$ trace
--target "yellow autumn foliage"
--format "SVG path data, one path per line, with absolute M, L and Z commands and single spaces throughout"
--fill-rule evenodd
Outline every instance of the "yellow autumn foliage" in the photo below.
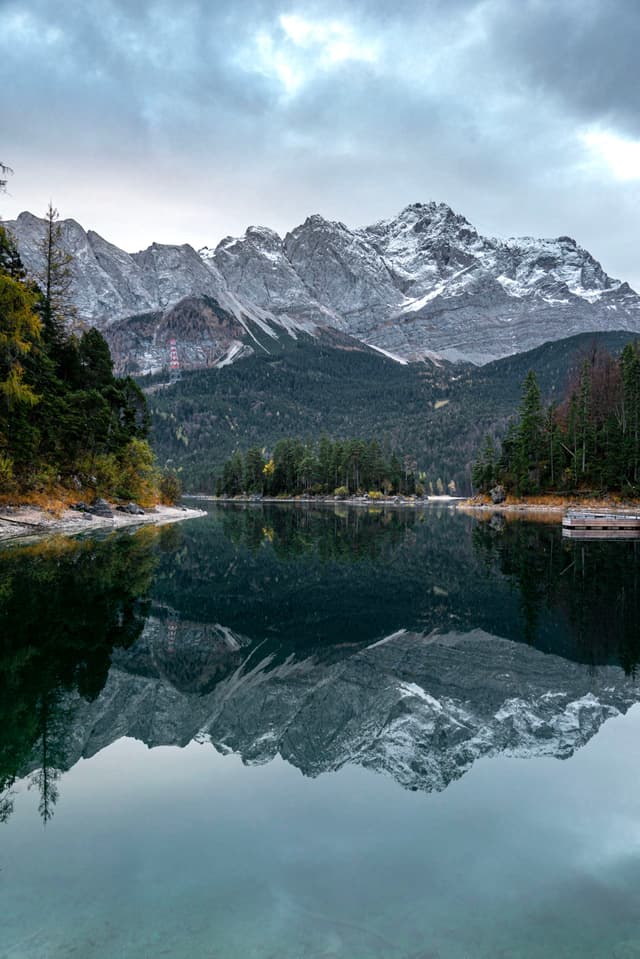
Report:
M 9 276 L 0 273 L 0 391 L 9 409 L 22 402 L 33 407 L 38 401 L 38 396 L 24 380 L 24 370 L 20 361 L 31 349 L 40 336 L 41 330 L 41 323 L 34 311 L 35 301 L 35 294 L 22 284 Z

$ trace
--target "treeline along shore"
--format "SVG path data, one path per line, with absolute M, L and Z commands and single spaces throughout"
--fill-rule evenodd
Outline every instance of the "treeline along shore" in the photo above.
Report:
M 0 225 L 0 507 L 18 503 L 59 510 L 77 500 L 91 504 L 102 497 L 120 503 L 134 502 L 143 508 L 177 501 L 181 493 L 177 476 L 160 471 L 148 441 L 150 421 L 145 396 L 131 377 L 115 377 L 110 349 L 99 331 L 79 325 L 70 294 L 70 256 L 63 250 L 56 211 L 50 205 L 42 245 L 42 275 L 27 276 L 11 235 Z

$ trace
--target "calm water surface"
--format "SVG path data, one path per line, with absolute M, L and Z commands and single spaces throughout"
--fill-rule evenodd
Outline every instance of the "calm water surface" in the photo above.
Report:
M 80 541 L 63 540 L 0 551 L 0 956 L 9 959 L 92 959 L 170 957 L 178 959 L 508 959 L 640 957 L 640 682 L 635 678 L 640 649 L 640 543 L 563 543 L 557 525 L 479 521 L 444 509 L 364 511 L 275 507 L 214 508 L 207 518 L 168 528 Z

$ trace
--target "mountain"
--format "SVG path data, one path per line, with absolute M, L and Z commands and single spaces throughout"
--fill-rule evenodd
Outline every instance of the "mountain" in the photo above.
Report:
M 61 221 L 63 245 L 73 254 L 73 293 L 81 319 L 102 328 L 113 347 L 119 368 L 147 374 L 167 367 L 169 358 L 168 330 L 175 339 L 183 369 L 224 364 L 257 351 L 269 351 L 274 342 L 333 330 L 407 362 L 441 358 L 480 364 L 584 331 L 640 330 L 640 297 L 625 283 L 608 276 L 597 261 L 571 238 L 502 240 L 483 236 L 463 217 L 442 203 L 415 203 L 394 217 L 357 230 L 313 214 L 283 238 L 266 227 L 251 226 L 241 238 L 226 237 L 215 248 L 152 244 L 147 250 L 129 255 L 72 220 Z M 6 224 L 15 235 L 25 266 L 36 275 L 42 267 L 39 246 L 45 222 L 27 212 Z M 203 302 L 202 336 L 190 322 L 197 298 Z M 206 311 L 225 315 L 222 332 Z M 187 297 L 188 305 L 175 312 L 176 305 Z
M 70 295 L 77 309 L 80 323 L 95 325 L 104 333 L 112 349 L 118 372 L 152 373 L 168 367 L 170 338 L 178 338 L 182 367 L 188 369 L 224 364 L 260 348 L 259 337 L 275 340 L 284 335 L 315 332 L 314 323 L 282 320 L 232 292 L 214 264 L 206 263 L 190 245 L 177 246 L 154 244 L 140 253 L 129 254 L 109 243 L 93 231 L 85 231 L 75 220 L 60 221 L 62 247 L 72 255 Z M 41 247 L 46 222 L 28 213 L 21 213 L 17 220 L 4 223 L 16 239 L 25 268 L 36 278 L 42 273 L 43 259 Z
M 593 668 L 476 630 L 422 635 L 400 630 L 359 650 L 343 649 L 330 660 L 314 655 L 277 661 L 248 647 L 251 641 L 219 625 L 203 625 L 156 614 L 147 621 L 142 637 L 128 650 L 116 650 L 105 687 L 91 703 L 72 693 L 67 714 L 74 717 L 65 742 L 66 767 L 93 755 L 123 736 L 132 736 L 151 746 L 186 745 L 194 739 L 210 741 L 219 751 L 239 753 L 247 764 L 267 763 L 278 755 L 311 777 L 354 763 L 391 777 L 408 790 L 440 791 L 467 772 L 479 758 L 498 755 L 566 759 L 588 742 L 606 720 L 623 712 L 638 700 L 638 683 L 616 666 Z
M 179 382 L 161 389 L 155 384 L 147 387 L 152 418 L 152 441 L 161 462 L 169 460 L 181 468 L 185 488 L 191 491 L 213 491 L 221 464 L 237 449 L 245 451 L 254 444 L 271 450 L 278 439 L 288 436 L 316 438 L 323 433 L 333 438 L 388 439 L 393 448 L 415 456 L 419 468 L 435 486 L 438 477 L 446 484 L 453 479 L 462 493 L 470 493 L 470 470 L 487 432 L 503 432 L 518 406 L 524 377 L 531 368 L 536 372 L 545 400 L 561 400 L 569 376 L 596 345 L 618 355 L 631 336 L 626 332 L 585 333 L 477 367 L 469 364 L 413 363 L 404 366 L 359 344 L 329 340 L 327 336 L 280 340 L 271 346 L 271 352 L 257 351 L 242 362 L 216 370 L 195 370 L 185 374 Z
M 2 558 L 3 583 L 12 584 L 0 609 L 3 638 L 0 703 L 5 732 L 4 775 L 45 762 L 64 769 L 126 735 L 157 747 L 207 739 L 221 751 L 234 750 L 248 763 L 267 762 L 278 754 L 311 777 L 353 762 L 392 776 L 406 788 L 438 790 L 463 774 L 481 757 L 499 754 L 567 758 L 594 735 L 602 723 L 639 701 L 639 594 L 635 543 L 564 541 L 556 524 L 479 522 L 461 512 L 438 507 L 417 510 L 353 511 L 341 504 L 326 508 L 256 505 L 213 507 L 208 517 L 160 530 L 154 537 L 110 537 L 8 551 Z

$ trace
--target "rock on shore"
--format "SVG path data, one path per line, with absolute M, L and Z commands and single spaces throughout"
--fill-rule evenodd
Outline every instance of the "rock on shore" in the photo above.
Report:
M 41 509 L 29 506 L 0 508 L 0 542 L 16 539 L 34 539 L 53 534 L 63 534 L 72 535 L 98 529 L 117 529 L 145 524 L 162 525 L 173 523 L 206 515 L 206 511 L 178 506 L 164 506 L 160 505 L 151 510 L 132 513 L 109 508 L 96 513 L 74 509 L 66 509 L 59 515 L 54 515 Z

